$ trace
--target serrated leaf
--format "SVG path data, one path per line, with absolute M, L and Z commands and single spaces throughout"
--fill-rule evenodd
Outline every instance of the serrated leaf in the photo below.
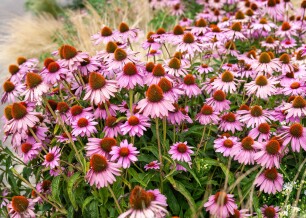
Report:
M 140 176 L 133 168 L 129 168 L 128 171 L 128 172 L 132 177 L 132 178 L 142 185 L 144 187 L 146 187 L 146 183 L 144 182 Z
M 179 214 L 180 210 L 180 206 L 177 200 L 170 187 L 167 187 L 165 184 L 164 190 L 164 194 L 165 194 L 167 198 L 167 202 L 170 208 L 174 215 L 175 214 Z
M 158 158 L 158 151 L 157 146 L 148 146 L 143 148 L 140 150 L 145 150 L 149 151 L 154 154 L 155 157 Z
M 82 205 L 82 214 L 84 214 L 85 207 L 93 200 L 96 198 L 94 196 L 90 196 L 88 197 L 84 200 L 84 201 Z
M 52 188 L 52 196 L 54 200 L 56 200 L 61 206 L 61 201 L 59 195 L 60 197 L 60 181 L 61 177 L 60 176 L 56 176 L 58 177 L 53 178 L 51 186 Z
M 76 202 L 75 196 L 75 192 L 73 191 L 73 187 L 75 183 L 79 178 L 80 177 L 80 173 L 76 173 L 74 174 L 70 177 L 68 182 L 67 187 L 68 196 L 75 210 L 79 209 L 78 208 L 78 206 Z
M 178 161 L 179 164 L 183 166 L 183 167 L 187 169 L 187 170 L 193 177 L 200 186 L 201 186 L 201 184 L 197 176 L 194 171 L 190 168 L 189 164 L 185 162 Z
M 99 211 L 98 202 L 96 201 L 92 201 L 89 206 L 90 217 L 93 218 L 99 218 Z
M 193 198 L 192 197 L 189 191 L 185 188 L 183 184 L 178 181 L 174 180 L 173 177 L 170 176 L 166 179 L 172 184 L 173 188 L 182 194 L 186 199 L 189 205 L 192 212 L 192 216 L 190 217 L 194 217 L 194 216 L 196 212 L 196 205 Z

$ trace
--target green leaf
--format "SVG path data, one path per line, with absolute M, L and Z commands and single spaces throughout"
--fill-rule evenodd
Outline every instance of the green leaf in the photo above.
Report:
M 192 212 L 192 216 L 190 217 L 194 217 L 194 216 L 196 212 L 196 205 L 193 198 L 192 197 L 189 191 L 185 188 L 183 184 L 178 181 L 174 180 L 173 177 L 170 176 L 166 179 L 172 184 L 173 188 L 182 194 L 186 199 L 189 205 Z
M 92 201 L 89 206 L 90 216 L 92 218 L 99 218 L 99 211 L 98 202 L 96 201 Z
M 60 197 L 60 181 L 61 177 L 59 176 L 55 177 L 52 181 L 51 188 L 52 186 L 52 196 L 54 200 L 56 200 L 61 206 L 61 201 L 59 195 Z
M 143 148 L 140 150 L 145 150 L 149 151 L 154 154 L 155 157 L 158 158 L 158 151 L 157 146 L 148 146 Z
M 95 199 L 95 197 L 94 196 L 90 196 L 85 199 L 83 204 L 82 205 L 82 214 L 84 214 L 84 211 L 86 207 L 91 201 Z
M 80 173 L 76 173 L 74 174 L 70 177 L 68 182 L 67 187 L 68 196 L 75 210 L 79 209 L 78 208 L 78 206 L 76 202 L 75 196 L 75 192 L 73 191 L 73 187 L 76 182 L 80 177 Z
M 57 123 L 54 129 L 54 135 L 56 135 L 59 129 L 60 125 L 58 124 Z
M 171 189 L 167 184 L 167 187 L 165 183 L 164 190 L 164 194 L 165 194 L 167 198 L 167 202 L 170 208 L 173 213 L 174 214 L 178 215 L 180 212 L 180 206 L 176 198 Z
M 222 170 L 226 177 L 227 176 L 228 176 L 228 180 L 229 184 L 232 184 L 233 183 L 235 179 L 233 173 L 231 172 L 230 171 L 224 164 L 220 163 L 219 162 L 219 166 L 220 166 Z
M 128 172 L 132 177 L 134 181 L 135 180 L 139 183 L 144 187 L 146 187 L 147 184 L 143 181 L 139 174 L 132 168 L 130 168 L 129 167 Z
M 185 168 L 186 168 L 189 173 L 193 176 L 197 183 L 201 186 L 201 184 L 197 176 L 194 171 L 190 168 L 189 164 L 185 162 L 178 161 L 179 164 L 181 165 Z

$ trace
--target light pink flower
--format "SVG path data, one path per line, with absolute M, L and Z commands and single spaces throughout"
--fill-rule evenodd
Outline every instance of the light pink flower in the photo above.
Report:
M 11 199 L 13 200 L 7 205 L 9 216 L 13 218 L 25 218 L 23 217 L 31 218 L 35 218 L 36 216 L 34 207 L 36 202 L 35 201 L 31 199 L 27 199 L 26 197 L 22 196 L 15 196 Z
M 96 133 L 97 133 L 97 130 L 95 126 L 96 124 L 97 126 L 98 122 L 94 121 L 94 118 L 88 117 L 82 117 L 72 122 L 72 131 L 71 133 L 72 135 L 77 137 L 78 136 L 84 137 L 85 136 L 90 137 L 91 134 Z
M 255 153 L 254 158 L 256 161 L 256 162 L 262 166 L 270 169 L 274 167 L 279 168 L 280 166 L 280 162 L 282 155 L 282 148 L 280 142 L 275 139 L 272 139 L 268 141 L 263 143 L 257 152 Z
M 60 166 L 60 162 L 59 164 L 61 154 L 60 153 L 60 148 L 56 146 L 55 146 L 51 148 L 49 148 L 49 152 L 45 155 L 44 156 L 45 159 L 43 163 L 41 164 L 44 165 L 46 167 L 50 167 L 50 169 L 54 169 L 56 167 Z
M 159 164 L 157 160 L 156 160 L 154 161 L 153 161 L 149 163 L 144 166 L 144 169 L 147 171 L 150 169 L 156 170 L 160 169 L 160 162 Z
M 88 138 L 88 141 L 85 147 L 86 152 L 86 156 L 91 156 L 94 154 L 99 154 L 109 158 L 110 156 L 109 152 L 111 151 L 113 146 L 117 146 L 117 142 L 116 139 L 109 137 L 105 137 L 101 139 L 99 138 Z
M 149 126 L 150 128 L 149 118 L 139 114 L 135 114 L 128 117 L 127 116 L 127 121 L 123 124 L 120 127 L 123 135 L 129 134 L 129 136 L 133 136 L 138 135 L 136 136 L 141 137 L 147 129 Z
M 300 148 L 302 147 L 305 151 L 306 149 L 306 128 L 304 127 L 299 123 L 294 123 L 290 125 L 292 126 L 282 126 L 281 129 L 279 137 L 283 140 L 283 146 L 290 144 L 293 151 L 300 152 Z
M 278 172 L 276 168 L 272 168 L 270 169 L 266 169 L 263 173 L 258 176 L 254 182 L 254 184 L 258 187 L 260 187 L 260 191 L 262 191 L 265 193 L 272 194 L 276 194 L 276 192 L 278 192 L 282 191 L 283 181 L 283 176 L 279 173 Z
M 228 136 L 230 137 L 224 136 L 222 136 L 214 140 L 214 147 L 215 151 L 223 154 L 223 156 L 227 157 L 231 155 L 232 147 L 238 143 L 238 138 L 234 136 Z
M 195 153 L 192 151 L 190 146 L 188 146 L 186 140 L 183 144 L 183 142 L 178 142 L 174 144 L 170 147 L 169 154 L 171 154 L 172 159 L 185 162 L 190 162 L 191 160 L 190 154 L 191 154 Z

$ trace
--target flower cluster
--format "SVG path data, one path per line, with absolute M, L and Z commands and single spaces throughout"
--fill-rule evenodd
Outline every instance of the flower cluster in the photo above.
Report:
M 261 212 L 263 217 L 276 218 L 282 208 L 260 200 L 263 206 L 260 210 L 251 203 L 254 196 L 259 200 L 261 191 L 266 195 L 275 195 L 283 190 L 284 178 L 283 165 L 299 166 L 298 175 L 305 163 L 302 158 L 306 150 L 306 129 L 304 125 L 306 117 L 306 68 L 305 21 L 306 1 L 303 1 L 298 16 L 287 16 L 292 7 L 291 1 L 276 1 L 198 0 L 197 4 L 205 6 L 202 12 L 196 14 L 194 20 L 182 17 L 185 7 L 182 1 L 159 1 L 151 0 L 150 5 L 155 8 L 170 7 L 172 14 L 181 18 L 180 22 L 169 31 L 161 28 L 147 34 L 146 38 L 141 44 L 141 31 L 122 22 L 117 30 L 108 26 L 103 26 L 100 32 L 92 36 L 93 45 L 98 47 L 96 54 L 92 55 L 67 44 L 61 46 L 40 64 L 37 59 L 18 58 L 17 63 L 9 66 L 10 77 L 3 84 L 4 92 L 1 101 L 6 104 L 4 111 L 4 141 L 8 141 L 25 166 L 39 166 L 43 174 L 37 177 L 37 184 L 31 198 L 14 195 L 11 201 L 4 199 L 0 207 L 7 206 L 10 217 L 35 217 L 35 204 L 51 204 L 58 213 L 65 215 L 67 211 L 53 202 L 55 185 L 65 181 L 71 191 L 72 185 L 83 187 L 81 193 L 86 191 L 87 203 L 96 198 L 107 198 L 111 195 L 119 217 L 166 217 L 168 213 L 174 215 L 204 213 L 220 218 L 253 216 L 254 209 Z M 100 201 L 105 208 L 100 211 L 107 211 L 115 217 L 105 199 Z M 67 193 L 75 210 L 78 206 L 71 193 Z M 207 199 L 202 208 L 197 207 L 203 200 Z M 51 182 L 60 177 L 59 183 Z M 134 50 L 136 44 L 140 46 L 139 50 Z M 206 163 L 202 168 L 199 163 Z M 145 191 L 147 187 L 154 189 Z

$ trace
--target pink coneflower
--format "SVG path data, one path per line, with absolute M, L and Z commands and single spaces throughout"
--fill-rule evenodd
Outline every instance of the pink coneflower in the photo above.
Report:
M 167 199 L 165 195 L 161 194 L 162 193 L 158 190 L 160 189 L 155 189 L 153 190 L 147 190 L 148 193 L 152 193 L 153 194 L 152 198 L 153 196 L 153 200 L 157 201 L 161 204 L 165 206 L 168 206 L 167 201 Z
M 163 79 L 162 77 L 158 83 L 158 85 L 162 90 L 164 94 L 164 96 L 168 97 L 170 99 L 174 99 L 172 100 L 176 101 L 178 100 L 180 96 L 184 95 L 184 90 L 183 90 L 177 86 L 173 86 L 173 83 L 166 78 L 164 76 Z
M 114 146 L 112 147 L 112 151 L 110 151 L 111 159 L 109 160 L 113 161 L 117 160 L 117 164 L 118 163 L 125 169 L 129 168 L 131 164 L 132 163 L 136 162 L 138 160 L 136 156 L 138 155 L 139 151 L 137 151 L 137 148 L 132 145 L 134 144 L 129 144 L 127 140 L 125 138 L 125 140 L 121 142 L 119 146 Z
M 205 74 L 206 74 L 210 73 L 214 71 L 212 67 L 210 67 L 206 64 L 201 64 L 200 66 L 196 67 L 195 68 L 200 75 L 204 73 Z
M 246 218 L 250 216 L 252 216 L 246 212 L 248 212 L 248 209 L 244 209 L 238 210 L 239 209 L 234 209 L 234 213 L 228 216 L 228 218 Z
M 71 133 L 72 135 L 77 137 L 78 136 L 84 137 L 85 136 L 89 137 L 91 134 L 96 133 L 97 133 L 97 130 L 95 126 L 96 124 L 97 126 L 98 122 L 94 121 L 94 118 L 88 117 L 82 117 L 72 122 L 72 131 Z
M 263 123 L 276 120 L 275 119 L 267 110 L 263 110 L 261 106 L 257 105 L 253 105 L 249 110 L 241 110 L 237 111 L 237 113 L 239 116 L 239 118 L 238 118 L 241 122 L 246 124 L 247 127 L 250 127 L 255 128 L 253 127 L 258 126 L 262 123 Z
M 280 192 L 282 190 L 283 182 L 283 176 L 279 173 L 278 172 L 276 168 L 272 168 L 270 169 L 266 169 L 262 174 L 258 176 L 254 182 L 254 184 L 258 187 L 260 187 L 260 191 L 262 191 L 265 193 L 271 194 L 276 194 L 276 192 Z
M 113 80 L 107 80 L 100 74 L 96 72 L 91 72 L 89 75 L 89 83 L 86 88 L 86 93 L 84 97 L 84 100 L 90 99 L 90 102 L 97 105 L 103 103 L 107 101 L 112 97 L 114 97 L 116 92 L 117 92 L 117 81 Z
M 292 23 L 291 23 L 284 21 L 280 27 L 279 28 L 277 32 L 276 30 L 276 35 L 283 38 L 292 38 L 292 36 L 296 36 L 298 35 L 297 31 L 299 28 L 296 24 Z
M 90 58 L 83 58 L 85 59 L 81 62 L 79 67 L 78 67 L 81 73 L 81 75 L 86 76 L 91 72 L 96 72 L 102 67 L 100 63 L 98 62 L 97 58 L 92 58 L 88 57 Z
M 118 218 L 123 218 L 132 217 L 136 218 L 151 217 L 164 217 L 167 212 L 163 201 L 160 201 L 160 198 L 156 198 L 155 193 L 150 192 L 145 190 L 139 186 L 137 186 L 131 191 L 129 201 L 131 207 L 132 208 L 118 216 Z
M 142 48 L 144 49 L 148 49 L 148 47 L 150 51 L 151 49 L 155 50 L 159 50 L 161 48 L 161 44 L 159 42 L 155 41 L 154 37 L 151 36 L 156 35 L 152 32 L 149 32 L 147 35 L 147 41 L 142 43 Z
M 245 40 L 246 38 L 242 32 L 242 30 L 243 26 L 242 26 L 241 22 L 236 22 L 232 24 L 229 30 L 226 31 L 225 34 L 228 39 L 232 39 L 233 41 L 238 40 Z
M 29 127 L 30 128 L 34 127 L 39 121 L 39 119 L 36 115 L 38 114 L 34 112 L 27 111 L 27 107 L 26 107 L 21 103 L 14 103 L 12 106 L 11 111 L 12 119 L 11 119 L 5 124 L 4 128 L 4 132 L 9 133 L 13 133 L 17 132 L 21 133 L 27 131 Z
M 151 49 L 149 53 L 148 52 L 146 56 L 149 57 L 154 57 L 155 58 L 161 55 L 162 55 L 162 51 L 160 50 L 155 50 Z
M 238 143 L 234 144 L 231 150 L 230 156 L 233 156 L 235 160 L 242 164 L 249 165 L 254 165 L 255 162 L 254 157 L 255 152 L 261 147 L 259 142 L 255 141 L 254 140 L 252 137 L 248 136 L 244 138 L 243 138 L 241 142 L 236 142 Z
M 44 195 L 48 195 L 52 193 L 51 181 L 49 180 L 44 180 L 44 181 L 37 184 L 36 187 L 37 191 L 42 194 Z
M 234 74 L 227 70 L 221 74 L 219 78 L 216 78 L 212 84 L 213 88 L 217 90 L 221 90 L 227 93 L 232 93 L 236 91 L 237 87 L 237 83 L 236 83 L 234 78 Z
M 104 104 L 102 103 L 103 104 L 98 104 L 97 107 L 94 112 L 94 117 L 97 119 L 106 119 L 108 115 L 107 114 L 106 108 L 105 105 L 106 104 L 108 108 L 108 110 L 111 116 L 116 116 L 116 111 L 120 109 L 119 108 L 117 105 L 113 104 L 112 104 L 108 101 L 107 100 Z
M 275 86 L 278 82 L 276 78 L 271 78 L 271 76 L 268 80 L 267 77 L 263 75 L 258 75 L 255 80 L 245 84 L 245 86 L 248 95 L 252 95 L 254 94 L 259 98 L 266 99 L 277 92 L 277 90 Z
M 116 34 L 123 40 L 121 41 L 126 42 L 130 40 L 131 41 L 135 41 L 137 40 L 137 36 L 139 33 L 140 32 L 139 29 L 135 28 L 131 29 L 126 23 L 122 22 L 119 26 L 119 32 Z
M 28 72 L 26 76 L 26 84 L 27 88 L 26 89 L 22 94 L 24 97 L 24 101 L 27 101 L 36 102 L 39 104 L 40 104 L 42 99 L 42 95 L 48 92 L 49 88 L 49 86 L 43 82 L 43 81 L 42 77 L 38 74 L 32 72 Z
M 165 69 L 168 74 L 176 77 L 185 76 L 187 73 L 186 67 L 184 65 L 183 67 L 179 58 L 173 57 L 173 58 L 168 61 L 167 60 L 167 65 L 164 67 Z
M 46 167 L 50 167 L 50 169 L 52 169 L 56 167 L 58 167 L 60 166 L 60 162 L 59 164 L 61 154 L 60 153 L 60 148 L 56 146 L 55 146 L 51 148 L 49 148 L 49 153 L 47 153 L 44 157 L 45 159 L 43 163 L 41 164 L 44 165 Z
M 260 42 L 261 46 L 265 48 L 273 50 L 274 49 L 278 47 L 280 43 L 277 39 L 276 41 L 272 36 L 268 36 L 270 37 L 267 37 L 265 41 Z
M 251 130 L 250 131 L 248 135 L 253 138 L 256 139 L 258 136 L 258 142 L 263 142 L 268 140 L 271 136 L 270 125 L 268 123 L 264 122 L 263 122 Z
M 66 78 L 69 72 L 69 70 L 60 65 L 60 63 L 54 61 L 52 62 L 47 64 L 46 68 L 41 72 L 41 75 L 45 83 L 52 85 Z
M 149 116 L 153 118 L 159 117 L 160 118 L 167 116 L 169 111 L 174 111 L 174 106 L 172 105 L 173 101 L 164 95 L 162 89 L 157 85 L 151 85 L 148 89 L 146 93 L 146 98 L 139 101 L 138 104 L 137 108 L 141 109 L 139 110 L 140 114 L 142 112 L 144 116 Z
M 9 80 L 16 83 L 20 83 L 28 69 L 27 67 L 20 67 L 16 65 L 9 65 L 8 70 L 10 74 L 10 76 Z
M 24 57 L 20 56 L 22 57 L 18 57 L 17 60 L 17 64 L 21 67 L 33 68 L 36 67 L 37 63 L 38 65 L 39 60 L 35 58 L 32 58 L 28 59 Z
M 15 218 L 24 218 L 22 217 L 35 218 L 36 216 L 34 211 L 35 209 L 34 207 L 36 202 L 31 199 L 27 199 L 26 197 L 22 196 L 14 196 L 12 199 L 12 200 L 7 206 L 9 214 L 10 217 Z
M 279 207 L 270 206 L 264 205 L 261 209 L 261 210 L 263 217 L 264 218 L 278 218 L 279 216 L 279 214 L 278 214 L 280 211 Z
M 116 139 L 110 137 L 106 137 L 102 139 L 98 138 L 88 138 L 88 142 L 85 147 L 86 152 L 86 156 L 91 156 L 94 154 L 98 154 L 102 155 L 106 157 L 110 157 L 110 154 L 109 154 L 112 149 L 113 146 L 117 146 L 117 142 Z
M 143 79 L 144 75 L 143 73 L 143 69 L 131 62 L 128 62 L 128 63 L 124 65 L 123 70 L 118 73 L 116 78 L 118 86 L 121 88 L 124 88 L 130 90 L 130 89 L 134 89 L 136 86 L 137 85 L 143 86 Z
M 185 9 L 184 5 L 179 2 L 177 3 L 175 2 L 172 6 L 170 12 L 171 15 L 175 16 L 179 16 L 183 14 L 184 13 L 184 9 Z
M 182 26 L 178 25 L 176 25 L 173 29 L 172 33 L 167 34 L 166 41 L 169 43 L 173 45 L 177 43 L 182 41 L 184 34 L 184 30 Z
M 227 157 L 231 155 L 231 150 L 232 152 L 233 146 L 235 146 L 238 142 L 238 138 L 234 136 L 230 136 L 228 137 L 224 135 L 214 140 L 214 147 L 215 151 L 223 154 L 223 156 Z
M 149 169 L 158 170 L 160 169 L 160 162 L 159 164 L 157 160 L 156 160 L 154 161 L 153 161 L 145 165 L 144 168 L 147 172 Z
M 305 99 L 301 96 L 297 96 L 289 103 L 284 103 L 284 105 L 285 106 L 281 107 L 281 110 L 285 111 L 286 115 L 286 119 L 295 119 L 297 120 L 306 115 L 306 103 Z
M 95 40 L 94 44 L 97 45 L 101 43 L 106 44 L 110 41 L 118 41 L 118 36 L 117 31 L 112 31 L 110 27 L 105 26 L 101 29 L 100 33 L 94 34 L 91 38 L 94 42 Z
M 179 21 L 179 25 L 183 27 L 187 27 L 191 25 L 193 21 L 193 20 L 185 17 L 183 18 Z
M 301 80 L 297 80 L 293 81 L 289 84 L 282 85 L 285 87 L 281 90 L 281 93 L 287 96 L 296 96 L 300 95 L 305 96 L 306 86 L 305 87 L 305 82 Z
M 254 58 L 252 62 L 250 62 L 252 69 L 253 69 L 257 72 L 265 72 L 271 74 L 276 70 L 280 69 L 279 68 L 278 62 L 274 59 L 271 58 L 270 54 L 266 52 L 262 52 L 260 55 L 258 60 Z
M 268 141 L 261 144 L 261 147 L 259 151 L 255 153 L 254 158 L 255 159 L 257 163 L 264 167 L 271 169 L 273 167 L 279 168 L 280 167 L 280 163 L 282 148 L 280 142 L 275 139 L 272 139 Z
M 306 149 L 306 128 L 304 127 L 299 123 L 292 123 L 290 127 L 286 126 L 282 126 L 280 136 L 283 141 L 283 146 L 285 146 L 289 144 L 290 142 L 293 151 L 296 152 L 294 151 L 300 152 L 300 150 L 301 146 L 305 151 Z
M 235 133 L 236 129 L 238 131 L 242 131 L 243 124 L 239 121 L 237 116 L 234 113 L 230 112 L 228 113 L 223 115 L 221 118 L 220 127 L 219 125 L 220 130 L 225 132 L 228 131 L 232 131 L 230 132 Z
M 1 101 L 2 104 L 10 102 L 15 102 L 15 98 L 19 97 L 24 91 L 25 89 L 25 85 L 23 84 L 19 84 L 15 82 L 13 82 L 9 80 L 6 80 L 3 85 L 3 89 L 4 91 L 2 96 Z
M 230 101 L 226 99 L 226 94 L 221 90 L 217 90 L 213 93 L 212 97 L 206 99 L 206 104 L 207 104 L 213 107 L 216 112 L 222 112 L 222 111 L 230 109 Z
M 195 26 L 192 26 L 191 29 L 191 33 L 196 35 L 197 36 L 206 34 L 209 30 L 209 27 L 207 27 L 207 23 L 205 19 L 201 18 L 195 22 Z
M 187 52 L 188 55 L 187 56 L 193 57 L 196 52 L 201 52 L 201 44 L 198 42 L 196 38 L 192 33 L 188 32 L 186 33 L 185 33 L 181 41 L 177 42 L 177 45 L 176 50 L 182 52 L 182 53 Z
M 200 89 L 196 83 L 196 81 L 195 77 L 191 74 L 187 74 L 184 78 L 183 83 L 182 83 L 178 86 L 183 90 L 184 90 L 186 95 L 190 98 L 194 96 L 197 96 L 201 94 L 201 90 Z
M 65 143 L 70 142 L 70 140 L 67 134 L 66 133 L 62 133 L 62 134 L 58 136 L 54 136 L 57 138 L 57 142 L 61 143 Z M 78 139 L 74 136 L 71 136 L 72 141 L 76 141 Z
M 210 214 L 210 215 L 215 216 L 219 218 L 226 218 L 231 215 L 234 214 L 234 210 L 238 208 L 236 204 L 235 203 L 234 196 L 223 191 L 219 191 L 221 192 L 217 192 L 215 195 L 211 195 L 208 200 L 209 201 L 205 203 L 204 206 L 206 209 Z
M 119 71 L 123 70 L 124 65 L 130 62 L 136 63 L 140 62 L 139 61 L 136 56 L 136 52 L 133 51 L 129 49 L 124 49 L 117 47 L 119 48 L 116 48 L 113 55 L 107 59 L 105 59 L 106 65 L 107 65 L 107 69 L 104 71 L 107 73 L 114 72 L 112 71 L 119 70 Z M 106 72 L 109 71 L 111 72 Z
M 139 114 L 135 114 L 128 117 L 127 116 L 127 121 L 123 124 L 120 127 L 123 135 L 129 134 L 129 136 L 133 136 L 138 135 L 136 136 L 141 137 L 147 129 L 149 126 L 150 128 L 149 118 Z
M 255 30 L 260 30 L 268 32 L 270 32 L 273 30 L 271 29 L 276 29 L 277 27 L 277 25 L 272 22 L 269 21 L 265 18 L 261 18 L 258 23 L 256 23 L 252 24 L 252 28 Z
M 70 112 L 70 108 L 68 104 L 65 102 L 58 102 L 56 108 L 55 112 L 58 112 L 60 116 L 63 121 L 69 123 L 68 119 L 69 119 Z
M 285 74 L 285 73 L 294 71 L 294 68 L 291 62 L 291 59 L 289 55 L 285 53 L 283 54 L 279 57 L 279 62 L 280 68 L 282 73 Z
M 179 161 L 188 162 L 192 161 L 191 160 L 190 154 L 191 154 L 195 153 L 191 150 L 191 147 L 187 145 L 187 141 L 183 142 L 178 142 L 174 144 L 170 147 L 169 154 L 171 154 L 172 159 Z
M 20 153 L 23 158 L 23 160 L 26 164 L 37 157 L 42 148 L 42 144 L 40 143 L 34 143 L 24 142 L 26 143 L 22 143 L 20 147 Z
M 196 116 L 196 120 L 200 122 L 199 123 L 203 125 L 214 124 L 218 124 L 220 120 L 219 116 L 219 112 L 216 111 L 209 105 L 204 104 L 201 109 L 201 110 Z
M 116 122 L 117 120 L 117 118 L 113 116 L 108 116 L 105 121 L 105 126 L 103 130 L 103 133 L 104 131 L 106 137 L 117 137 L 118 135 L 122 135 L 122 132 L 120 128 L 121 123 L 120 122 Z
M 119 163 L 115 163 L 108 161 L 106 157 L 102 155 L 98 154 L 93 154 L 90 159 L 90 168 L 85 177 L 85 178 L 89 183 L 91 187 L 95 184 L 96 188 L 100 189 L 101 188 L 105 187 L 115 182 L 116 180 L 115 176 L 119 176 L 121 171 L 120 170 L 121 165 Z
M 59 54 L 61 58 L 60 62 L 59 62 L 62 67 L 65 67 L 72 71 L 77 70 L 78 66 L 80 66 L 81 62 L 85 61 L 83 60 L 89 57 L 87 53 L 80 52 L 76 50 L 77 49 L 72 46 L 68 45 L 64 45 L 60 47 L 57 53 Z
M 297 46 L 296 41 L 292 38 L 286 38 L 288 39 L 283 39 L 285 40 L 281 41 L 281 46 L 286 49 L 288 49 L 293 48 Z
M 9 201 L 6 197 L 9 193 L 7 188 L 4 188 L 1 192 L 2 200 L 0 202 L 1 202 L 0 207 L 0 209 L 8 205 L 9 203 Z
M 69 120 L 71 123 L 80 118 L 85 117 L 91 117 L 92 115 L 91 111 L 92 109 L 91 107 L 85 108 L 81 107 L 83 106 L 77 105 L 75 105 L 71 107 L 69 113 Z
M 154 84 L 158 84 L 161 79 L 164 78 L 165 78 L 172 82 L 172 80 L 168 74 L 166 73 L 165 68 L 161 65 L 163 64 L 156 64 L 152 70 L 152 73 L 148 73 L 145 77 L 143 82 L 149 86 Z

